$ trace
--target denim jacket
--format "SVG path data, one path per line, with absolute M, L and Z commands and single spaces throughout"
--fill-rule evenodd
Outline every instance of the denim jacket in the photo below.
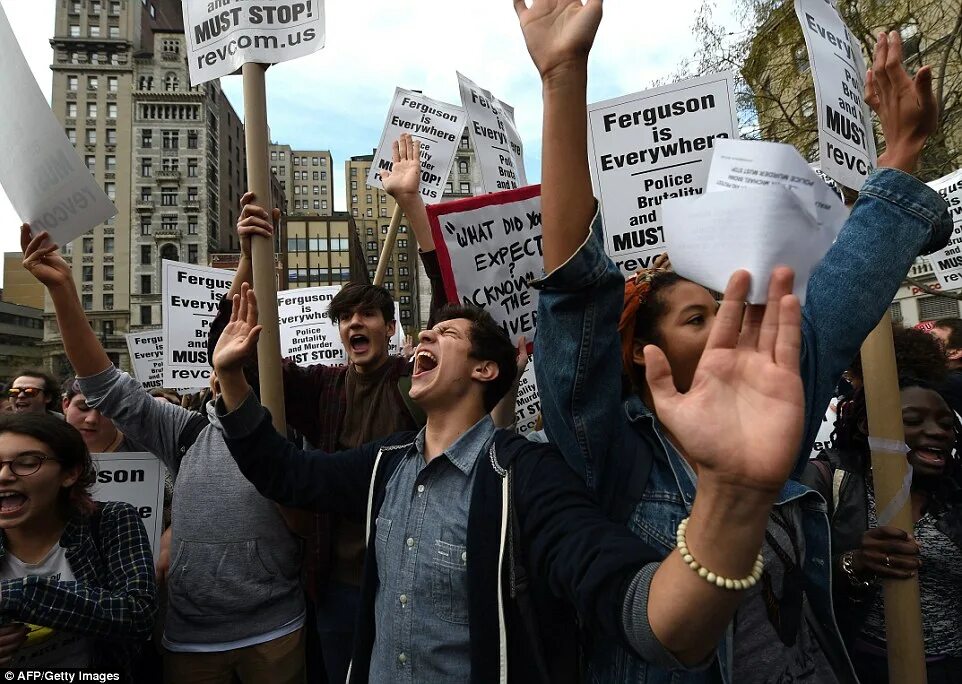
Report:
M 624 277 L 604 252 L 600 215 L 596 215 L 588 239 L 567 262 L 534 285 L 541 290 L 534 358 L 546 431 L 568 462 L 597 493 L 606 511 L 667 556 L 673 551 L 676 526 L 690 511 L 696 491 L 684 461 L 666 441 L 656 419 L 637 396 L 622 400 L 620 343 L 617 328 L 623 302 Z M 915 257 L 945 246 L 953 226 L 943 198 L 919 181 L 897 170 L 881 169 L 870 176 L 837 240 L 810 276 L 802 319 L 801 372 L 805 390 L 804 439 L 794 474 L 782 490 L 776 506 L 796 501 L 801 505 L 805 548 L 805 588 L 813 613 L 812 627 L 824 651 L 843 679 L 850 668 L 832 612 L 829 526 L 822 497 L 798 482 L 837 379 L 857 354 L 860 345 L 885 312 Z M 715 681 L 710 662 L 687 673 L 668 651 L 656 643 L 642 653 L 632 653 L 617 644 L 595 643 L 589 648 L 589 667 L 592 682 L 697 683 Z M 732 630 L 730 626 L 717 651 L 717 666 L 724 684 L 732 682 Z M 642 491 L 630 492 L 630 467 L 634 460 L 651 462 Z

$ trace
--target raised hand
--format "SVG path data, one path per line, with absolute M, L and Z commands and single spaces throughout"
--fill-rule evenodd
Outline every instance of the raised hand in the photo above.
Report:
M 404 133 L 393 145 L 393 166 L 391 171 L 385 170 L 380 171 L 383 186 L 385 191 L 397 200 L 401 197 L 406 196 L 417 195 L 419 191 L 421 173 L 420 156 L 420 142 L 414 140 L 410 134 Z
M 865 101 L 879 117 L 886 144 L 885 150 L 879 158 L 879 165 L 899 169 L 912 174 L 916 169 L 923 145 L 938 128 L 938 106 L 932 90 L 932 76 L 930 67 L 925 66 L 918 70 L 914 78 L 909 76 L 903 65 L 903 53 L 901 37 L 896 30 L 887 34 L 879 33 L 875 49 L 873 63 L 866 76 Z
M 803 388 L 799 370 L 801 335 L 801 317 L 798 299 L 792 295 L 793 272 L 784 266 L 774 270 L 769 285 L 768 302 L 761 316 L 761 308 L 743 306 L 750 282 L 749 273 L 740 270 L 731 277 L 688 393 L 677 392 L 665 354 L 654 345 L 644 348 L 647 379 L 659 419 L 679 443 L 689 460 L 697 467 L 699 478 L 710 476 L 717 482 L 770 494 L 778 492 L 793 469 L 801 438 L 804 410 Z
M 241 294 L 233 296 L 231 318 L 221 335 L 213 352 L 213 365 L 219 376 L 241 369 L 251 356 L 255 353 L 258 337 L 263 326 L 257 324 L 258 311 L 255 294 L 245 282 L 241 288 Z
M 250 245 L 251 236 L 256 235 L 268 238 L 273 238 L 275 226 L 280 220 L 280 210 L 276 208 L 270 214 L 262 207 L 254 203 L 256 197 L 253 192 L 247 192 L 239 199 L 242 210 L 237 222 L 236 227 L 242 256 L 251 258 Z
M 72 273 L 70 267 L 58 252 L 58 245 L 52 243 L 44 245 L 49 238 L 48 232 L 44 231 L 33 237 L 28 223 L 21 226 L 20 242 L 24 256 L 23 267 L 49 289 L 72 283 Z
M 543 80 L 550 78 L 559 70 L 569 65 L 584 67 L 602 17 L 602 0 L 587 0 L 584 5 L 581 0 L 533 0 L 531 8 L 527 8 L 526 0 L 513 0 L 515 9 L 518 15 L 528 51 Z

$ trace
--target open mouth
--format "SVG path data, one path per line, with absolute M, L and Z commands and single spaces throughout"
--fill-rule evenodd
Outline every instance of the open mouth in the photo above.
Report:
M 438 362 L 437 358 L 430 352 L 425 350 L 422 350 L 417 353 L 415 357 L 415 362 L 414 371 L 411 377 L 416 377 L 430 372 L 437 368 Z
M 349 337 L 349 346 L 352 353 L 357 354 L 363 354 L 370 350 L 370 341 L 367 336 L 360 334 L 354 334 Z
M 27 497 L 17 492 L 7 491 L 5 492 L 0 492 L 0 515 L 12 515 L 18 513 L 23 508 L 27 501 Z
M 913 449 L 916 460 L 921 463 L 934 467 L 943 467 L 946 463 L 949 453 L 941 448 L 931 447 Z

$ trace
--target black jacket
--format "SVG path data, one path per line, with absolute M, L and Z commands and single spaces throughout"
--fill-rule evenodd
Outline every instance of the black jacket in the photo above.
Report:
M 623 602 L 628 585 L 645 563 L 661 561 L 660 555 L 623 527 L 609 521 L 553 445 L 532 443 L 510 432 L 498 431 L 488 457 L 480 459 L 469 514 L 467 546 L 472 682 L 577 682 L 579 675 L 575 607 L 583 629 L 626 643 L 622 625 Z M 373 551 L 374 523 L 384 499 L 386 483 L 413 444 L 416 432 L 399 433 L 356 449 L 331 454 L 297 449 L 272 428 L 269 413 L 251 396 L 240 408 L 222 417 L 227 443 L 242 473 L 266 496 L 283 505 L 366 517 L 369 541 L 362 583 L 361 603 L 350 682 L 367 682 L 375 632 L 374 609 L 378 583 L 377 560 Z M 500 581 L 504 621 L 498 607 Z M 508 653 L 500 652 L 503 637 Z

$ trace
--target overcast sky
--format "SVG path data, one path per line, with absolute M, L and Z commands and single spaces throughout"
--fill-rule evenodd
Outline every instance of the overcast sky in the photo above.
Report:
M 511 0 L 327 0 L 327 47 L 314 55 L 272 67 L 268 72 L 268 112 L 272 140 L 303 149 L 331 149 L 335 163 L 335 209 L 345 208 L 343 161 L 350 156 L 369 153 L 377 144 L 395 86 L 421 90 L 431 97 L 453 103 L 459 103 L 456 69 L 515 108 L 517 123 L 525 145 L 525 164 L 529 183 L 540 180 L 541 132 L 541 98 L 539 78 L 526 52 Z M 605 0 L 605 16 L 590 59 L 589 100 L 595 101 L 643 90 L 655 79 L 667 76 L 681 60 L 695 53 L 691 25 L 701 0 L 677 0 L 661 3 L 632 0 Z M 51 87 L 51 51 L 49 40 L 53 33 L 55 0 L 0 0 L 40 87 L 49 99 Z M 19 218 L 0 191 L 0 250 L 17 250 Z M 243 112 L 240 76 L 221 80 L 237 112 Z M 718 0 L 723 10 L 732 0 Z

